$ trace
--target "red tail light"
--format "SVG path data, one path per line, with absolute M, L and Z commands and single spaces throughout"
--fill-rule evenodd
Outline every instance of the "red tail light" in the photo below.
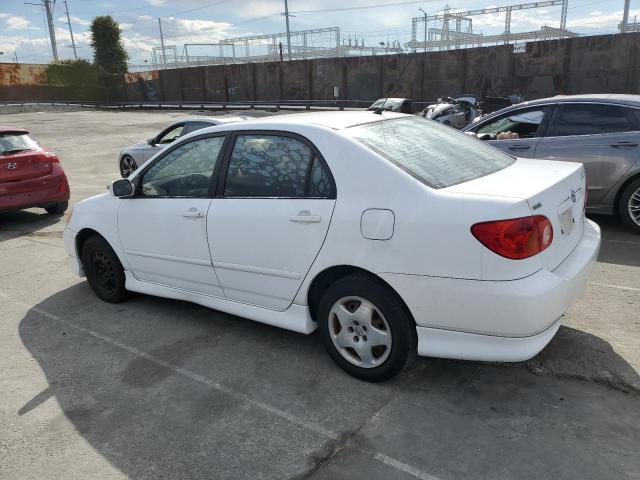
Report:
M 550 246 L 553 240 L 553 229 L 548 217 L 538 215 L 511 219 L 477 223 L 471 227 L 471 231 L 475 238 L 492 251 L 504 257 L 511 259 L 525 259 L 540 253 Z
M 59 163 L 59 159 L 56 155 L 56 154 L 52 152 L 47 150 L 43 150 L 42 153 L 42 160 L 46 162 Z

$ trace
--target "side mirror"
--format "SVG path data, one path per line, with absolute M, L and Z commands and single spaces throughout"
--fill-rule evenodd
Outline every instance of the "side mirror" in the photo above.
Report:
M 156 142 L 155 138 L 152 137 L 152 138 L 147 139 L 147 144 L 151 146 L 153 146 L 157 143 Z
M 113 182 L 111 186 L 111 191 L 114 196 L 121 198 L 125 198 L 133 196 L 134 190 L 133 184 L 127 179 L 121 179 Z

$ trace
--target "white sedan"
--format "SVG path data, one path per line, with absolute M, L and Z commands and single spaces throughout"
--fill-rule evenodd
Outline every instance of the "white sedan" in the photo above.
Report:
M 85 276 L 96 295 L 107 302 L 120 302 L 135 292 L 189 301 L 228 313 L 307 334 L 318 328 L 327 351 L 339 366 L 358 378 L 371 381 L 386 380 L 401 371 L 416 355 L 487 361 L 521 361 L 536 355 L 553 337 L 567 308 L 583 287 L 600 246 L 600 229 L 584 216 L 585 174 L 581 164 L 517 159 L 447 127 L 409 115 L 365 111 L 292 114 L 206 128 L 187 135 L 149 160 L 129 177 L 112 183 L 109 192 L 77 203 L 63 236 L 76 274 Z

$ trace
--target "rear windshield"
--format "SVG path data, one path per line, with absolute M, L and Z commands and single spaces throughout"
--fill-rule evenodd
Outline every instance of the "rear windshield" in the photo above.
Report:
M 5 155 L 30 150 L 35 150 L 39 148 L 38 144 L 26 134 L 12 133 L 0 133 L 0 155 Z
M 353 138 L 387 159 L 432 188 L 439 189 L 465 182 L 490 174 L 505 168 L 515 162 L 514 158 L 476 139 L 436 122 L 417 117 L 390 119 L 348 128 L 349 133 Z

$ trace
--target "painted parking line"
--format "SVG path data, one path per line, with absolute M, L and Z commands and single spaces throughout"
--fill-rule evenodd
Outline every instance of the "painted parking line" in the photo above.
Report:
M 640 288 L 631 287 L 618 285 L 602 283 L 594 282 L 589 282 L 589 285 L 597 286 L 616 289 L 628 291 L 640 292 Z
M 40 315 L 63 324 L 127 352 L 157 364 L 185 377 L 226 394 L 236 399 L 250 404 L 259 409 L 272 414 L 317 434 L 323 438 L 335 440 L 339 438 L 338 434 L 316 423 L 307 421 L 294 415 L 259 400 L 254 399 L 245 394 L 193 372 L 149 354 L 136 348 L 118 341 L 110 337 L 86 328 L 37 307 L 32 307 L 28 303 L 15 299 L 10 296 L 0 292 L 0 296 L 39 314 Z M 412 466 L 374 450 L 363 450 L 371 457 L 387 465 L 421 480 L 441 480 Z

